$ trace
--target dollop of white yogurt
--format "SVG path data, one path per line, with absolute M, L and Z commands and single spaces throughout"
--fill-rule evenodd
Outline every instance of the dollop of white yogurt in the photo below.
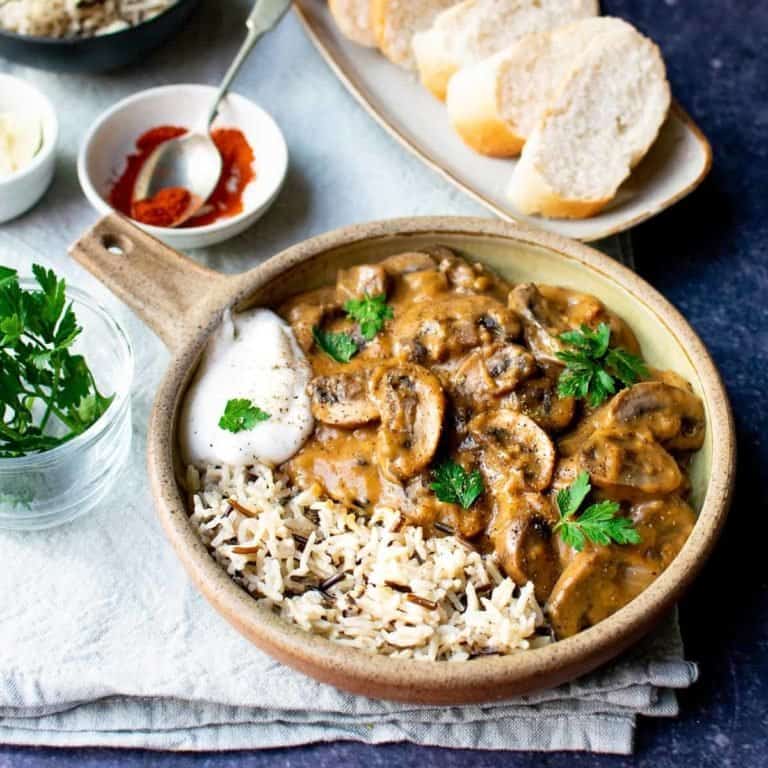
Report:
M 235 314 L 225 313 L 220 328 L 211 336 L 183 406 L 180 425 L 180 447 L 186 464 L 218 464 L 247 465 L 258 461 L 275 465 L 287 460 L 299 450 L 311 433 L 314 427 L 307 388 L 312 376 L 312 370 L 290 327 L 273 312 L 262 308 Z M 227 403 L 230 399 L 247 399 L 271 417 L 250 429 L 234 433 L 218 427 Z

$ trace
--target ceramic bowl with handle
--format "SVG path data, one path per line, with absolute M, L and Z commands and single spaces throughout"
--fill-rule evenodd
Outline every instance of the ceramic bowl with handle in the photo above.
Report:
M 164 529 L 196 585 L 219 612 L 251 641 L 279 660 L 325 682 L 362 695 L 436 705 L 491 701 L 560 684 L 586 673 L 620 653 L 653 628 L 690 585 L 713 548 L 726 517 L 734 480 L 735 444 L 731 412 L 721 379 L 706 349 L 684 318 L 654 289 L 634 273 L 595 250 L 562 237 L 493 220 L 445 217 L 402 219 L 348 227 L 299 243 L 245 274 L 229 277 L 209 270 L 176 253 L 117 216 L 106 217 L 72 247 L 73 256 L 134 308 L 171 348 L 174 359 L 159 388 L 149 428 L 148 465 L 151 488 Z M 512 282 L 529 281 L 553 283 L 595 294 L 633 326 L 650 365 L 673 369 L 687 378 L 704 401 L 707 418 L 706 441 L 691 465 L 692 502 L 699 515 L 694 529 L 678 556 L 648 589 L 611 617 L 574 636 L 545 647 L 502 657 L 487 657 L 456 663 L 393 659 L 347 648 L 293 626 L 261 607 L 214 561 L 188 520 L 186 495 L 177 479 L 182 476 L 177 440 L 177 422 L 186 390 L 207 341 L 227 308 L 273 307 L 292 294 L 333 282 L 338 268 L 374 261 L 404 250 L 415 250 L 439 242 L 487 265 Z

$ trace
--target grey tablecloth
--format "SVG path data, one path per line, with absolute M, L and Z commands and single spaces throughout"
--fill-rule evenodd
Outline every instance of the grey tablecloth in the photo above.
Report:
M 679 631 L 673 616 L 657 635 L 611 666 L 565 688 L 495 706 L 429 709 L 377 702 L 342 694 L 276 664 L 242 639 L 195 592 L 163 537 L 152 510 L 143 461 L 148 410 L 168 355 L 160 343 L 120 304 L 66 257 L 65 248 L 96 218 L 75 182 L 75 156 L 83 130 L 103 108 L 135 90 L 168 81 L 214 82 L 238 43 L 247 1 L 220 4 L 212 0 L 173 46 L 149 59 L 139 72 L 97 77 L 67 77 L 20 69 L 0 61 L 0 69 L 27 77 L 52 96 L 63 124 L 56 183 L 34 212 L 0 229 L 0 263 L 28 270 L 33 261 L 45 262 L 97 295 L 122 319 L 137 349 L 137 373 L 133 394 L 135 440 L 130 466 L 107 502 L 84 520 L 41 534 L 0 533 L 0 741 L 21 744 L 130 746 L 180 750 L 254 748 L 347 738 L 374 743 L 398 740 L 455 747 L 630 752 L 637 714 L 669 716 L 678 712 L 674 690 L 694 682 L 696 667 L 683 660 Z M 290 17 L 256 51 L 237 87 L 271 111 L 286 132 L 292 160 L 287 185 L 271 212 L 249 232 L 225 245 L 195 254 L 198 259 L 225 271 L 241 271 L 301 238 L 344 224 L 402 214 L 487 214 L 409 156 L 383 133 L 340 87 Z M 616 239 L 604 247 L 626 256 Z

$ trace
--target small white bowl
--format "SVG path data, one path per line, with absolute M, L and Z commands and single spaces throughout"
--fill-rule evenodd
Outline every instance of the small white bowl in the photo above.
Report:
M 49 99 L 38 90 L 20 78 L 0 73 L 0 112 L 22 109 L 39 116 L 42 124 L 42 144 L 38 152 L 29 164 L 15 173 L 0 179 L 0 223 L 6 222 L 19 216 L 36 204 L 47 190 L 53 178 L 55 167 L 55 152 L 58 135 L 58 122 L 55 111 Z
M 126 157 L 136 151 L 135 142 L 147 130 L 162 125 L 172 125 L 189 128 L 200 124 L 217 90 L 212 86 L 184 84 L 159 87 L 140 92 L 119 102 L 101 116 L 87 134 L 81 146 L 78 159 L 78 174 L 81 186 L 86 196 L 99 213 L 106 214 L 114 211 L 108 202 L 110 190 L 124 168 Z M 176 249 L 184 250 L 208 246 L 225 241 L 244 231 L 263 215 L 279 193 L 287 171 L 288 153 L 283 134 L 271 116 L 253 102 L 235 93 L 230 93 L 222 103 L 214 127 L 235 127 L 243 132 L 254 152 L 255 179 L 245 188 L 243 197 L 244 211 L 206 226 L 176 229 L 146 225 L 136 222 L 137 226 Z

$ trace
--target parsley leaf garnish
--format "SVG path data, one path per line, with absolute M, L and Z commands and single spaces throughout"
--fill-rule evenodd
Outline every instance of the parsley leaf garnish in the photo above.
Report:
M 346 333 L 342 333 L 326 332 L 318 326 L 313 326 L 312 332 L 314 340 L 320 349 L 335 361 L 343 363 L 348 363 L 354 355 L 358 354 L 359 348 L 357 344 L 350 334 Z
M 469 509 L 472 505 L 484 491 L 483 479 L 479 471 L 475 470 L 469 473 L 461 466 L 449 460 L 436 467 L 433 471 L 434 480 L 430 485 L 430 489 L 434 491 L 440 501 L 448 503 L 458 503 L 465 509 Z
M 383 327 L 386 320 L 393 318 L 393 309 L 386 302 L 386 294 L 381 294 L 373 297 L 366 293 L 362 299 L 351 299 L 345 302 L 344 309 L 348 316 L 358 322 L 362 337 L 368 341 L 372 340 Z
M 58 278 L 54 272 L 39 265 L 33 265 L 32 269 L 38 288 L 28 289 L 21 287 L 16 270 L 0 266 L 0 411 L 2 418 L 0 429 L 0 457 L 17 457 L 49 450 L 70 440 L 83 432 L 98 420 L 111 404 L 113 397 L 101 395 L 84 357 L 69 350 L 81 333 L 72 304 L 67 304 L 65 280 Z
M 574 397 L 587 400 L 591 406 L 597 407 L 609 396 L 615 393 L 620 385 L 629 386 L 641 379 L 649 377 L 649 372 L 643 360 L 620 347 L 610 347 L 611 329 L 606 323 L 600 323 L 595 331 L 584 324 L 580 329 L 564 332 L 559 337 L 562 342 L 572 348 L 557 353 L 557 357 L 566 364 L 566 369 L 560 375 L 558 383 L 558 395 L 565 397 Z
M 591 489 L 589 474 L 583 470 L 570 486 L 558 492 L 556 500 L 561 517 L 555 526 L 554 531 L 559 533 L 564 542 L 580 553 L 583 549 L 587 540 L 599 545 L 604 546 L 614 542 L 618 544 L 638 544 L 642 540 L 630 519 L 617 515 L 621 506 L 617 502 L 606 500 L 590 505 L 576 518 L 576 513 Z
M 230 399 L 227 403 L 223 414 L 218 424 L 221 429 L 235 433 L 252 429 L 259 423 L 268 420 L 272 416 L 262 410 L 249 399 L 238 398 L 236 399 Z

